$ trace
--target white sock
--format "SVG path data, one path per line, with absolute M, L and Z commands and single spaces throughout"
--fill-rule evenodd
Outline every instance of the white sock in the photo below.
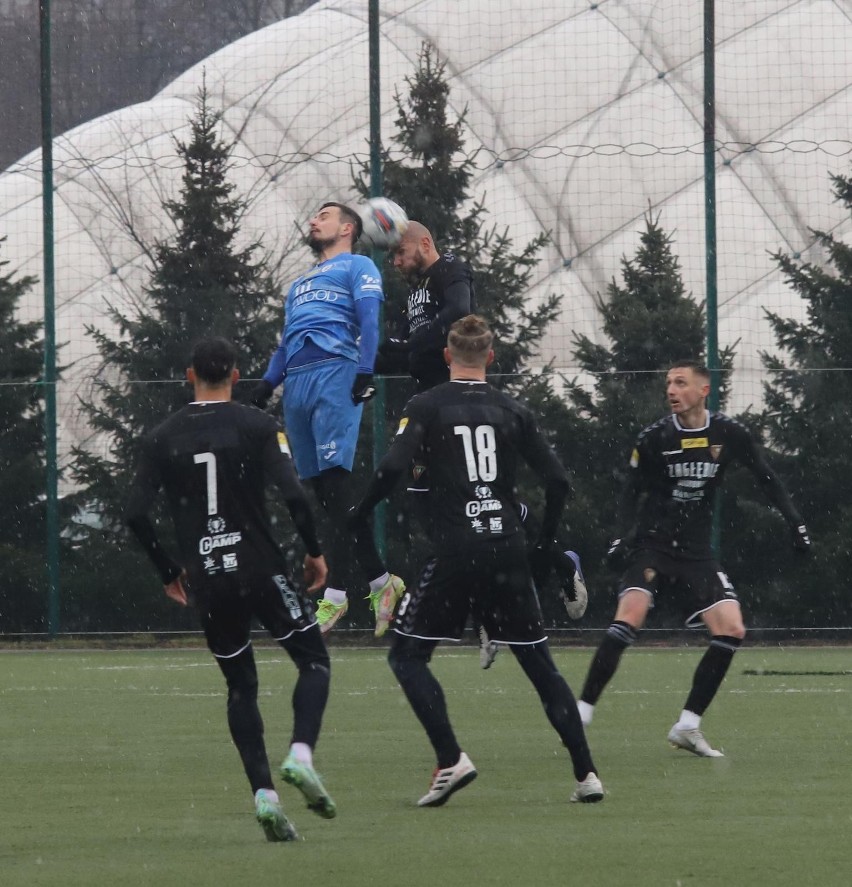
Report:
M 584 727 L 588 727 L 592 722 L 594 710 L 594 706 L 584 701 L 580 700 L 577 704 L 578 710 Z
M 295 742 L 290 746 L 290 754 L 300 763 L 312 766 L 312 750 L 310 746 L 305 743 Z
M 269 800 L 275 803 L 280 803 L 279 797 L 277 793 L 274 789 L 259 789 L 255 794 L 255 800 L 262 791 Z
M 699 729 L 701 720 L 701 716 L 684 709 L 681 713 L 680 717 L 676 725 L 678 729 L 686 730 Z
M 328 587 L 325 591 L 323 598 L 336 605 L 343 604 L 347 599 L 347 594 L 345 590 Z
M 386 572 L 379 577 L 369 582 L 369 586 L 372 593 L 379 590 L 388 582 L 390 578 L 390 574 Z

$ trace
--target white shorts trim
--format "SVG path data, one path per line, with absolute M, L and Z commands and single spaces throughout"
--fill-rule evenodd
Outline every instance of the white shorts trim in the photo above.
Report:
M 691 614 L 685 621 L 685 627 L 692 629 L 701 629 L 706 627 L 700 617 L 704 613 L 720 605 L 732 603 L 738 606 L 741 604 L 738 599 L 729 598 L 717 601 Z

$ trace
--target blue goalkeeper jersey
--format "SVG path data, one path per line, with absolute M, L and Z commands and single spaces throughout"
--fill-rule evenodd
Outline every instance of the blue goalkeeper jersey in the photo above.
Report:
M 325 352 L 357 362 L 359 358 L 358 340 L 360 333 L 355 307 L 356 302 L 365 298 L 383 299 L 381 275 L 375 263 L 369 257 L 348 253 L 343 253 L 317 265 L 293 282 L 285 302 L 285 322 L 282 340 L 286 367 L 309 338 L 315 347 Z

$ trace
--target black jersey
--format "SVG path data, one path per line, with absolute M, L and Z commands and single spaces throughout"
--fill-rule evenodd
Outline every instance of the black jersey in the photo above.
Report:
M 445 253 L 425 271 L 412 288 L 408 297 L 406 312 L 408 327 L 409 369 L 412 376 L 420 382 L 422 390 L 449 379 L 449 372 L 443 357 L 443 353 L 451 323 L 476 311 L 472 272 L 467 264 L 449 253 Z
M 736 462 L 746 467 L 754 474 L 772 503 L 776 505 L 792 527 L 799 525 L 802 521 L 777 477 L 769 466 L 753 438 L 744 426 L 723 414 L 708 412 L 706 425 L 696 430 L 681 427 L 675 415 L 669 415 L 646 428 L 640 433 L 630 459 L 630 476 L 626 492 L 625 513 L 635 521 L 635 546 L 662 551 L 686 558 L 708 558 L 712 556 L 711 542 L 712 520 L 715 497 L 728 466 Z
M 162 550 L 147 515 L 160 487 L 164 488 L 175 527 L 182 566 L 191 579 L 206 579 L 241 572 L 272 575 L 282 571 L 285 560 L 269 521 L 265 501 L 265 486 L 268 479 L 279 488 L 311 556 L 320 554 L 310 510 L 291 460 L 285 437 L 272 417 L 256 409 L 232 402 L 192 402 L 159 425 L 143 439 L 141 456 L 125 518 L 168 583 L 180 569 Z
M 542 479 L 548 491 L 541 536 L 552 539 L 569 489 L 567 473 L 545 439 L 530 409 L 484 382 L 458 380 L 445 383 L 412 398 L 405 407 L 395 439 L 378 468 L 358 511 L 368 510 L 385 497 L 408 468 L 414 455 L 424 462 L 429 473 L 429 489 L 423 493 L 434 534 L 433 541 L 438 552 L 459 552 L 484 542 L 515 538 L 519 545 L 526 544 L 515 496 L 516 472 L 519 458 L 525 460 Z

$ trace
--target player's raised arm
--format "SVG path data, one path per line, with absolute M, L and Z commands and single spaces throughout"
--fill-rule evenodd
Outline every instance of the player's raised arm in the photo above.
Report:
M 803 553 L 809 553 L 811 549 L 810 537 L 803 519 L 795 507 L 785 487 L 767 461 L 763 452 L 751 434 L 742 425 L 732 422 L 738 444 L 738 454 L 740 462 L 752 472 L 768 500 L 777 508 L 789 525 L 794 548 Z

